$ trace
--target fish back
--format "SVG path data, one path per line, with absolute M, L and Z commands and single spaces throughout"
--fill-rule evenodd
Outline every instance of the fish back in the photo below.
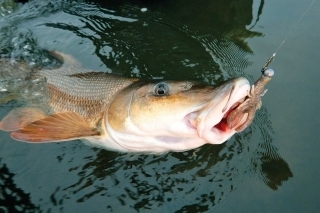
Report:
M 132 83 L 134 80 L 132 79 L 102 72 L 94 72 L 76 67 L 68 67 L 70 68 L 61 67 L 60 69 L 54 70 L 44 70 L 39 73 L 46 78 L 47 84 L 48 103 L 50 106 L 52 111 L 49 113 L 55 113 L 67 111 L 75 112 L 84 117 L 90 119 L 94 119 L 101 116 L 105 111 L 110 101 L 118 91 Z

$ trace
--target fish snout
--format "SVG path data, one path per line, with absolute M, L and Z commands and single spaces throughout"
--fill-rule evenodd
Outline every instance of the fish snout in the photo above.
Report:
M 196 113 L 194 112 L 188 115 L 190 125 L 195 128 L 198 135 L 198 137 L 202 138 L 209 143 L 214 144 L 220 144 L 224 142 L 236 133 L 236 128 L 245 122 L 245 119 L 241 119 L 236 126 L 232 127 L 229 126 L 227 120 L 228 116 L 240 105 L 244 102 L 249 90 L 250 90 L 250 85 L 247 79 L 243 78 L 237 78 L 220 87 L 218 93 L 213 97 L 211 101 L 206 104 L 203 108 Z

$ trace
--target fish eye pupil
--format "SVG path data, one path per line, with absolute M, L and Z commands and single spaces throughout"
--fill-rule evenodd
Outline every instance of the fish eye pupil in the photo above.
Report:
M 162 96 L 167 94 L 169 90 L 168 85 L 165 83 L 159 83 L 155 85 L 153 93 L 154 93 L 154 95 Z
M 157 91 L 158 96 L 159 95 L 162 95 L 166 92 L 161 88 L 160 87 Z

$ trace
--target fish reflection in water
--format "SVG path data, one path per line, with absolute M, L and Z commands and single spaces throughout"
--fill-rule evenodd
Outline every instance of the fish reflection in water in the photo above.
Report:
M 82 157 L 82 165 L 78 165 L 71 153 L 58 155 L 59 163 L 55 165 L 67 165 L 66 172 L 72 176 L 76 176 L 71 185 L 69 181 L 61 182 L 51 195 L 42 198 L 46 201 L 48 197 L 54 206 L 48 206 L 41 202 L 41 210 L 59 210 L 66 211 L 72 209 L 72 204 L 89 206 L 93 210 L 99 211 L 106 208 L 111 212 L 118 212 L 125 206 L 130 206 L 137 211 L 156 209 L 173 212 L 204 212 L 212 208 L 240 186 L 248 175 L 257 176 L 267 184 L 271 189 L 276 190 L 280 187 L 282 183 L 290 178 L 292 174 L 287 164 L 277 153 L 275 147 L 267 143 L 260 143 L 257 147 L 241 142 L 245 140 L 253 143 L 250 133 L 244 136 L 238 135 L 229 143 L 215 146 L 207 145 L 202 148 L 190 151 L 164 154 L 159 156 L 155 155 L 120 154 L 100 149 L 86 150 L 88 149 L 75 149 Z M 8 202 L 8 196 L 17 198 L 17 194 L 25 198 L 21 202 L 21 207 L 30 212 L 38 212 L 38 202 L 30 201 L 30 197 L 17 187 L 13 181 L 14 174 L 10 174 L 6 167 L 2 164 L 0 179 L 0 187 L 5 195 L 0 198 L 0 202 Z M 244 159 L 241 155 L 251 155 L 250 159 Z M 62 171 L 56 170 L 56 174 L 52 174 L 52 179 Z M 256 148 L 255 154 L 246 151 Z M 4 208 L 11 209 L 7 204 Z M 46 187 L 41 186 L 45 191 Z
M 52 197 L 61 198 L 56 202 L 65 203 L 70 199 L 82 203 L 88 203 L 94 197 L 108 197 L 108 203 L 104 205 L 108 207 L 111 212 L 117 212 L 127 205 L 138 211 L 157 209 L 164 212 L 203 212 L 207 211 L 227 197 L 251 176 L 257 176 L 271 189 L 276 190 L 292 176 L 289 166 L 277 153 L 275 148 L 267 142 L 254 145 L 255 141 L 251 138 L 260 134 L 251 133 L 256 130 L 250 128 L 249 133 L 242 135 L 236 135 L 234 139 L 225 144 L 213 146 L 208 144 L 201 148 L 185 152 L 168 153 L 161 155 L 147 155 L 125 154 L 118 155 L 113 152 L 96 149 L 94 155 L 87 156 L 84 152 L 85 165 L 72 169 L 72 173 L 78 174 L 78 180 L 70 185 L 65 185 L 54 193 Z M 71 157 L 63 156 L 61 162 L 70 162 Z M 268 137 L 268 132 L 263 133 Z M 243 155 L 251 157 L 243 158 Z M 89 193 L 83 194 L 83 190 Z
M 0 158 L 0 212 L 35 212 L 39 210 L 37 206 L 33 204 L 28 193 L 26 193 L 17 186 L 14 182 L 14 177 L 15 175 L 9 171 L 8 167 L 3 163 L 1 157 Z

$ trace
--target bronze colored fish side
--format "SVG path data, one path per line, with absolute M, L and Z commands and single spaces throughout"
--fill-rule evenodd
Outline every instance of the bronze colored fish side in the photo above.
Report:
M 0 129 L 12 132 L 11 137 L 21 142 L 40 143 L 67 141 L 81 138 L 85 143 L 110 150 L 125 152 L 137 152 L 160 153 L 170 151 L 181 151 L 193 149 L 207 143 L 214 144 L 220 144 L 224 142 L 237 132 L 242 130 L 252 122 L 255 111 L 261 103 L 260 99 L 261 89 L 266 83 L 262 80 L 258 80 L 254 87 L 250 89 L 250 85 L 247 79 L 242 77 L 231 79 L 217 86 L 209 85 L 205 83 L 193 81 L 174 81 L 170 80 L 152 81 L 144 81 L 132 78 L 128 78 L 106 73 L 83 69 L 77 61 L 70 56 L 62 53 L 52 52 L 55 57 L 64 62 L 63 66 L 57 69 L 49 70 L 39 70 L 37 74 L 40 78 L 45 78 L 46 92 L 46 101 L 39 107 L 30 106 L 14 109 L 0 122 Z

